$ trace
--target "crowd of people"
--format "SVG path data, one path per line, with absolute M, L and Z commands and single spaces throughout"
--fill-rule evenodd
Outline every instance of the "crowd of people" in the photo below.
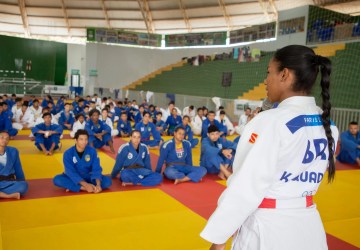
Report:
M 218 174 L 221 179 L 227 179 L 231 174 L 231 168 L 240 135 L 233 142 L 226 137 L 240 132 L 248 121 L 258 113 L 259 109 L 252 111 L 248 107 L 245 114 L 241 116 L 238 126 L 234 127 L 221 105 L 216 112 L 203 107 L 195 108 L 191 105 L 181 110 L 175 106 L 175 102 L 170 102 L 167 108 L 157 107 L 144 101 L 139 106 L 135 100 L 114 101 L 109 97 L 100 98 L 96 95 L 83 97 L 76 96 L 74 100 L 67 100 L 63 95 L 55 101 L 50 94 L 40 101 L 35 96 L 25 97 L 18 97 L 14 94 L 10 97 L 4 95 L 0 97 L 0 140 L 4 140 L 4 149 L 5 159 L 0 154 L 0 162 L 3 166 L 12 165 L 0 173 L 1 185 L 11 181 L 14 185 L 0 186 L 0 197 L 9 198 L 19 198 L 27 192 L 27 185 L 20 161 L 17 149 L 7 146 L 9 140 L 15 137 L 19 130 L 31 130 L 29 139 L 34 141 L 35 147 L 49 157 L 57 150 L 61 150 L 62 144 L 63 131 L 68 129 L 70 137 L 75 139 L 75 145 L 64 152 L 63 159 L 65 172 L 54 177 L 54 184 L 68 191 L 77 192 L 81 190 L 97 193 L 110 186 L 112 182 L 111 178 L 120 180 L 124 186 L 129 185 L 155 186 L 161 183 L 164 176 L 176 184 L 189 181 L 200 182 L 206 173 Z M 121 145 L 118 151 L 115 164 L 110 177 L 102 175 L 102 170 L 96 149 L 108 146 L 111 152 L 115 153 L 113 142 L 117 137 L 130 138 L 129 142 Z M 192 159 L 192 149 L 198 145 L 201 139 L 201 147 L 200 166 L 194 166 Z M 156 166 L 151 166 L 149 149 L 159 150 L 160 155 Z M 171 136 L 170 140 L 165 141 L 162 136 Z M 14 161 L 7 160 L 11 154 Z

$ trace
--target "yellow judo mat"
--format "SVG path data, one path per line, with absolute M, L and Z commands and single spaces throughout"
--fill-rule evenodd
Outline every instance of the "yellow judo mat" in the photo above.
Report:
M 181 184 L 176 186 L 171 183 L 163 184 L 159 187 L 136 190 L 116 191 L 104 192 L 100 194 L 68 194 L 64 191 L 58 190 L 63 196 L 25 199 L 18 201 L 0 201 L 0 224 L 1 228 L 0 249 L 9 250 L 35 250 L 44 249 L 48 250 L 95 249 L 124 249 L 148 250 L 169 249 L 174 250 L 209 249 L 210 244 L 198 236 L 207 220 L 179 198 L 171 195 L 173 191 L 186 192 L 185 196 L 192 197 L 193 193 L 207 185 L 210 181 L 197 184 Z M 335 182 L 329 185 L 323 182 L 315 199 L 327 232 L 350 245 L 350 247 L 338 250 L 356 249 L 360 247 L 360 238 L 357 234 L 360 230 L 360 202 L 358 198 L 358 184 L 360 180 L 360 170 L 337 171 Z M 63 172 L 62 157 L 63 152 L 74 144 L 74 140 L 62 139 L 62 152 L 57 152 L 52 156 L 45 156 L 35 148 L 34 142 L 25 139 L 11 141 L 9 145 L 19 148 L 22 165 L 28 181 L 44 181 L 49 183 L 48 189 L 56 189 L 51 183 L 51 178 Z M 99 151 L 99 155 L 104 174 L 110 174 L 115 162 L 114 156 L 103 151 Z M 199 165 L 200 149 L 198 145 L 193 151 L 193 159 L 194 165 Z M 220 181 L 221 186 L 216 181 L 212 182 L 222 188 L 224 181 Z M 155 155 L 159 155 L 158 150 L 150 150 Z M 212 196 L 211 190 L 205 195 Z M 330 246 L 331 250 L 338 249 Z M 229 243 L 226 249 L 230 249 Z

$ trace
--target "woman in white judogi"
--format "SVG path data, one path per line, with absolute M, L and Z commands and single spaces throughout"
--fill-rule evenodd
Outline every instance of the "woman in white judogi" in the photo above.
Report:
M 225 243 L 234 234 L 233 249 L 250 250 L 266 249 L 281 250 L 320 250 L 327 249 L 326 236 L 320 217 L 312 198 L 316 192 L 327 168 L 329 172 L 329 181 L 333 180 L 335 172 L 334 151 L 338 136 L 337 128 L 330 123 L 329 80 L 331 69 L 331 63 L 327 58 L 315 55 L 313 50 L 304 46 L 292 45 L 278 50 L 269 64 L 266 82 L 269 100 L 273 102 L 280 102 L 278 108 L 262 112 L 247 124 L 239 142 L 233 166 L 234 173 L 228 180 L 226 189 L 219 199 L 217 208 L 210 218 L 201 235 L 205 239 L 213 243 L 211 249 L 225 249 Z M 323 112 L 316 106 L 314 98 L 307 96 L 314 84 L 320 67 L 322 81 L 321 82 L 323 102 L 322 106 Z

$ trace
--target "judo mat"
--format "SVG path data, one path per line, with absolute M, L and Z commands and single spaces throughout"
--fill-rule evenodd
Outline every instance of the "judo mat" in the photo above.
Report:
M 63 172 L 62 157 L 63 151 L 75 144 L 66 134 L 62 140 L 62 150 L 57 152 L 52 156 L 45 156 L 35 148 L 34 143 L 28 139 L 28 130 L 23 132 L 8 144 L 19 149 L 22 165 L 29 184 L 29 190 L 26 196 L 19 200 L 2 199 L 0 203 L 0 224 L 1 228 L 0 249 L 8 250 L 57 249 L 147 249 L 151 250 L 164 249 L 209 249 L 211 244 L 200 238 L 199 234 L 216 207 L 217 199 L 225 188 L 225 181 L 220 181 L 216 175 L 208 175 L 199 183 L 184 183 L 177 185 L 167 179 L 157 187 L 123 186 L 115 178 L 111 187 L 99 194 L 76 193 L 66 192 L 52 184 L 52 177 Z M 358 184 L 360 180 L 360 170 L 354 166 L 337 163 L 338 170 L 334 184 L 323 182 L 315 199 L 324 223 L 330 250 L 347 250 L 360 249 L 360 238 L 357 234 L 360 230 L 360 202 L 358 198 Z M 112 154 L 107 147 L 98 151 L 104 174 L 109 174 L 114 166 L 116 154 Z M 199 165 L 200 145 L 193 150 L 194 165 Z M 153 169 L 159 154 L 158 150 L 150 150 Z M 129 139 L 115 138 L 114 145 L 116 150 Z M 230 240 L 226 246 L 230 250 Z

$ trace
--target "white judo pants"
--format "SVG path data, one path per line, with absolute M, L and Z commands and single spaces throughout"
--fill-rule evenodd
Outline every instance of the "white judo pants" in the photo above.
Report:
M 320 216 L 316 208 L 316 204 L 312 206 L 307 208 L 289 209 L 257 209 L 253 214 L 249 216 L 233 239 L 232 250 L 317 250 L 328 250 L 326 236 Z

